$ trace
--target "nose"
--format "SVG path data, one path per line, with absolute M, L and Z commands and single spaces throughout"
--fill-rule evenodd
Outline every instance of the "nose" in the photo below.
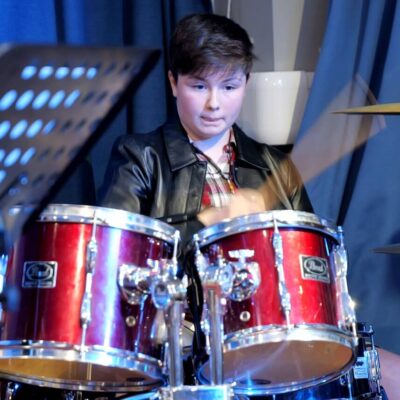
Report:
M 216 89 L 210 89 L 209 94 L 208 92 L 207 107 L 208 109 L 214 111 L 219 109 L 220 108 L 218 96 L 218 93 Z

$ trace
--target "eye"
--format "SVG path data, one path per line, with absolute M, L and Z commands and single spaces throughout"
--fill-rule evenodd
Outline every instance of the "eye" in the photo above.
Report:
M 195 83 L 197 84 L 193 84 L 192 87 L 193 88 L 197 90 L 203 90 L 205 87 L 205 85 L 201 83 Z
M 227 84 L 229 85 L 225 85 L 225 90 L 230 91 L 236 89 L 236 86 L 231 84 Z

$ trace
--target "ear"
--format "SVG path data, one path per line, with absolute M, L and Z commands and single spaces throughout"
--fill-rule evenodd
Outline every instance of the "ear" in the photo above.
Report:
M 169 69 L 168 73 L 168 77 L 170 84 L 173 95 L 175 98 L 177 95 L 177 83 L 171 71 Z

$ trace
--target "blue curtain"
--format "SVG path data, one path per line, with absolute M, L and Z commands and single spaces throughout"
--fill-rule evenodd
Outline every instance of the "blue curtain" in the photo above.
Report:
M 333 0 L 330 5 L 326 31 L 320 57 L 302 124 L 293 152 L 294 158 L 302 174 L 317 215 L 333 220 L 337 224 L 343 226 L 349 258 L 348 275 L 349 290 L 356 304 L 357 320 L 372 323 L 375 333 L 375 340 L 383 347 L 400 354 L 400 255 L 377 254 L 372 249 L 389 244 L 400 242 L 400 181 L 398 177 L 400 169 L 400 116 L 370 116 L 335 114 L 335 110 L 378 103 L 400 102 L 400 55 L 400 6 L 396 0 Z
M 116 118 L 108 130 L 102 136 L 84 162 L 79 167 L 54 200 L 56 202 L 87 204 L 95 204 L 95 194 L 102 181 L 112 144 L 117 136 L 126 133 L 143 133 L 154 129 L 164 121 L 172 103 L 172 97 L 169 91 L 166 78 L 166 62 L 165 51 L 170 34 L 178 20 L 188 14 L 196 12 L 211 12 L 211 0 L 49 0 L 0 0 L 0 42 L 71 44 L 105 46 L 132 46 L 159 49 L 163 51 L 158 63 L 150 72 L 125 107 Z

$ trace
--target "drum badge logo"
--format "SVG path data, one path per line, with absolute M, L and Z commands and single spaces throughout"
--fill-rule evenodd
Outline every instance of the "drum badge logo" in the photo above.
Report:
M 328 263 L 326 259 L 319 257 L 314 256 L 310 256 L 300 255 L 300 263 L 302 275 L 302 278 L 308 280 L 313 280 L 321 282 L 330 283 L 330 278 L 329 274 Z
M 57 266 L 57 261 L 29 261 L 24 263 L 23 277 L 22 286 L 24 288 L 53 288 L 56 286 Z

